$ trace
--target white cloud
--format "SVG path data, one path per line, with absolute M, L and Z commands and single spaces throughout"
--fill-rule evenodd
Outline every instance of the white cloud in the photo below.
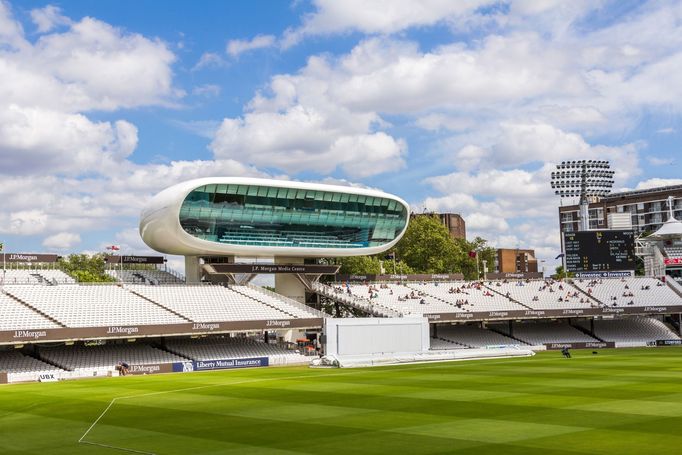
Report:
M 4 109 L 0 105 L 0 174 L 23 174 L 44 172 L 48 170 L 58 173 L 81 173 L 126 157 L 131 154 L 137 144 L 137 130 L 135 126 L 125 121 L 118 121 L 113 124 L 106 122 L 94 123 L 81 114 L 71 114 L 38 108 L 25 108 L 15 105 L 9 105 Z
M 657 178 L 652 178 L 639 182 L 634 189 L 641 190 L 665 186 L 682 185 L 682 179 L 678 179 L 672 178 L 673 179 Z
M 381 132 L 372 132 L 373 126 L 380 120 L 375 113 L 354 113 L 335 104 L 325 98 L 326 86 L 322 81 L 309 79 L 305 76 L 281 76 L 274 79 L 271 85 L 273 96 L 268 98 L 258 94 L 251 103 L 252 110 L 240 118 L 224 120 L 211 144 L 215 157 L 221 159 L 237 159 L 257 166 L 282 169 L 290 173 L 295 173 L 310 170 L 324 174 L 329 174 L 339 167 L 349 176 L 364 177 L 402 168 L 407 147 L 405 142 Z
M 505 219 L 489 214 L 477 212 L 469 214 L 465 220 L 467 228 L 473 231 L 489 231 L 493 230 L 497 232 L 503 232 L 508 230 L 509 226 Z
M 71 25 L 72 21 L 67 17 L 63 16 L 60 8 L 53 5 L 45 6 L 47 7 L 34 9 L 30 12 L 32 20 L 37 27 L 39 33 L 45 33 L 50 31 L 57 27 Z
M 128 33 L 92 18 L 84 18 L 61 33 L 43 34 L 34 45 L 26 43 L 14 50 L 3 50 L 2 44 L 10 44 L 23 39 L 23 34 L 16 32 L 11 38 L 0 34 L 0 78 L 4 81 L 0 88 L 0 105 L 16 104 L 26 106 L 35 106 L 72 113 L 91 109 L 110 110 L 156 104 L 170 104 L 180 95 L 173 87 L 171 65 L 176 58 L 163 42 Z
M 656 130 L 656 133 L 661 134 L 672 134 L 676 132 L 677 131 L 673 128 L 669 127 L 667 128 L 663 128 Z
M 77 245 L 81 243 L 81 238 L 79 234 L 75 233 L 67 232 L 60 232 L 44 239 L 42 243 L 43 246 L 50 249 L 65 250 L 71 249 Z
M 648 156 L 646 159 L 652 166 L 667 166 L 671 165 L 675 163 L 675 159 L 667 157 Z
M 221 86 L 214 84 L 205 84 L 196 87 L 192 90 L 192 94 L 199 96 L 208 97 L 215 97 L 221 94 Z
M 206 52 L 201 55 L 199 60 L 192 69 L 192 71 L 196 71 L 203 68 L 212 67 L 216 67 L 225 66 L 226 62 L 219 54 L 210 52 Z
M 0 2 L 0 48 L 1 50 L 4 44 L 13 50 L 26 48 L 28 44 L 25 40 L 23 28 L 20 23 L 13 18 L 10 6 L 4 0 Z
M 258 35 L 249 40 L 230 40 L 226 47 L 226 52 L 233 57 L 237 57 L 244 52 L 271 47 L 275 46 L 276 38 L 272 35 Z
M 297 43 L 306 36 L 335 34 L 350 31 L 357 31 L 368 34 L 391 34 L 408 28 L 432 25 L 471 13 L 481 6 L 495 2 L 488 0 L 477 0 L 464 2 L 445 0 L 423 0 L 419 1 L 407 0 L 348 0 L 341 2 L 333 0 L 315 0 L 316 11 L 305 16 L 301 27 L 287 30 L 283 39 L 283 43 L 286 48 Z
M 136 126 L 124 120 L 108 121 L 92 121 L 85 112 L 93 110 L 111 110 L 159 104 L 166 105 L 174 102 L 181 93 L 173 87 L 171 65 L 176 58 L 163 42 L 127 32 L 92 18 L 74 22 L 61 15 L 60 10 L 53 6 L 32 10 L 32 17 L 43 34 L 33 43 L 28 42 L 21 27 L 14 19 L 6 3 L 0 1 L 0 125 L 0 174 L 21 175 L 52 173 L 72 176 L 96 172 L 108 172 L 132 154 L 138 144 L 138 131 Z M 57 26 L 69 26 L 63 32 L 50 32 Z

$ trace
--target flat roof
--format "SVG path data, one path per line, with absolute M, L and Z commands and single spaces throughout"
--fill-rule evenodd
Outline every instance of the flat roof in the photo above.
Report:
M 617 193 L 612 193 L 607 195 L 602 198 L 603 201 L 607 201 L 619 198 L 637 196 L 649 194 L 653 194 L 663 192 L 678 191 L 682 191 L 682 185 L 673 185 L 669 186 L 659 187 L 647 189 L 626 191 Z

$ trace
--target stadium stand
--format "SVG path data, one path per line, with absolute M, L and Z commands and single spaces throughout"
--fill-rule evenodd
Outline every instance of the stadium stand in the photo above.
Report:
M 37 375 L 47 373 L 57 373 L 63 371 L 54 366 L 31 357 L 27 356 L 16 350 L 10 351 L 0 351 L 0 372 L 7 372 L 11 382 L 25 380 L 36 380 Z
M 487 282 L 486 286 L 530 308 L 537 309 L 588 308 L 598 306 L 598 302 L 585 295 L 567 284 L 551 280 L 537 280 L 515 281 L 508 282 L 504 281 Z
M 665 284 L 656 278 L 640 277 L 632 277 L 628 278 L 590 280 L 582 279 L 575 279 L 572 284 L 605 306 L 653 306 L 680 305 L 680 297 Z
M 677 340 L 681 337 L 673 331 L 663 322 L 657 319 L 648 317 L 631 317 L 629 318 L 606 320 L 594 320 L 594 331 L 595 335 L 605 341 L 611 341 L 616 342 L 616 347 L 641 346 L 657 340 Z M 581 326 L 587 328 L 589 323 L 588 321 L 581 321 Z
M 117 285 L 94 285 L 90 286 L 76 285 L 42 286 L 7 285 L 3 288 L 5 293 L 29 305 L 68 327 L 93 327 L 119 325 L 143 325 L 183 323 L 187 321 L 168 311 L 128 291 Z
M 243 320 L 291 319 L 293 315 L 236 291 L 235 289 L 221 286 L 209 286 L 205 285 L 189 286 L 153 286 L 131 285 L 127 288 L 135 293 L 174 311 L 195 322 L 236 321 Z
M 380 302 L 375 300 L 370 302 L 369 298 L 355 295 L 348 293 L 348 290 L 340 286 L 332 286 L 317 282 L 314 282 L 313 289 L 318 293 L 331 299 L 361 310 L 375 316 L 384 317 L 399 317 L 403 315 L 400 312 L 392 308 L 387 307 Z
M 515 322 L 512 327 L 513 333 L 513 337 L 531 345 L 541 345 L 547 343 L 595 342 L 599 341 L 565 322 L 559 321 L 528 321 L 526 322 Z M 492 326 L 501 332 L 508 333 L 508 324 L 496 324 Z
M 513 345 L 522 345 L 526 344 L 514 339 L 491 330 L 485 329 L 475 325 L 447 325 L 445 326 L 439 326 L 437 332 L 438 338 L 450 343 L 455 343 L 459 345 L 453 348 L 480 348 L 490 346 Z M 432 350 L 433 348 L 433 339 L 432 337 Z
M 676 246 L 666 246 L 664 247 L 664 251 L 667 257 L 672 258 L 682 258 L 682 245 L 680 246 L 674 245 Z
M 208 338 L 191 340 L 183 339 L 171 339 L 166 341 L 166 348 L 170 351 L 191 359 L 207 361 L 212 360 L 223 360 L 262 357 L 268 357 L 271 365 L 279 365 L 308 363 L 311 358 L 278 345 L 268 344 L 250 339 L 223 337 L 225 338 Z
M 156 285 L 167 284 L 185 284 L 183 279 L 168 272 L 160 270 L 118 270 L 112 269 L 105 271 L 108 275 L 120 282 L 129 283 L 135 283 Z
M 679 295 L 661 281 L 654 278 L 634 277 L 592 280 L 577 279 L 571 282 L 548 280 L 539 280 L 468 282 L 425 282 L 348 284 L 333 286 L 318 284 L 316 290 L 326 296 L 376 315 L 393 317 L 399 315 L 459 312 L 526 310 L 577 309 L 611 306 L 624 306 L 679 305 L 682 300 Z
M 41 358 L 66 370 L 73 372 L 79 376 L 106 375 L 110 372 L 115 371 L 115 366 L 119 361 L 123 361 L 131 365 L 136 364 L 160 364 L 186 361 L 187 359 L 175 354 L 161 350 L 145 344 L 116 344 L 114 345 L 92 346 L 63 346 L 54 348 L 46 347 L 40 347 L 38 351 Z
M 487 287 L 477 282 L 443 282 L 441 283 L 409 283 L 410 288 L 436 298 L 456 307 L 455 311 L 486 311 L 509 310 L 524 310 L 528 308 L 499 293 L 494 287 Z
M 458 311 L 458 308 L 452 305 L 402 284 L 375 284 L 369 285 L 355 284 L 350 286 L 352 294 L 358 296 L 365 296 L 372 304 L 377 303 L 385 307 L 388 307 L 403 315 L 419 315 L 437 312 L 453 312 Z
M 3 293 L 0 293 L 0 330 L 44 329 L 61 327 L 59 325 L 13 298 Z
M 231 286 L 231 289 L 253 299 L 284 312 L 294 318 L 309 318 L 322 317 L 326 316 L 325 314 L 293 300 L 260 287 L 252 285 L 246 285 L 244 286 Z
M 5 271 L 4 284 L 71 284 L 76 283 L 74 279 L 62 271 L 53 269 L 7 269 Z

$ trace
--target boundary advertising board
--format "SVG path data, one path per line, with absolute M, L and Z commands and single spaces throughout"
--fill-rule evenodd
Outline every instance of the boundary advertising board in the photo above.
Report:
M 564 348 L 575 349 L 596 349 L 611 348 L 615 348 L 615 342 L 601 342 L 598 341 L 594 342 L 579 342 L 557 343 L 545 343 L 544 345 L 547 350 L 560 350 Z
M 582 317 L 605 316 L 624 315 L 682 313 L 682 305 L 676 306 L 614 307 L 590 308 L 533 310 L 507 310 L 484 312 L 461 312 L 424 314 L 430 323 L 447 322 L 456 322 L 498 320 L 524 319 L 559 318 Z
M 173 372 L 180 372 L 203 371 L 229 369 L 264 367 L 269 366 L 269 357 L 255 357 L 253 358 L 247 358 L 198 361 L 177 362 L 173 364 L 172 369 Z

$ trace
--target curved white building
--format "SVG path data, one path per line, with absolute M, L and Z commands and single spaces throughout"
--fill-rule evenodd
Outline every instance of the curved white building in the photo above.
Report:
M 140 223 L 140 234 L 147 245 L 162 253 L 190 256 L 218 255 L 256 257 L 333 257 L 377 254 L 392 247 L 404 235 L 409 219 L 409 205 L 400 198 L 380 191 L 353 187 L 264 179 L 229 177 L 212 177 L 188 181 L 170 187 L 153 197 L 143 211 Z

